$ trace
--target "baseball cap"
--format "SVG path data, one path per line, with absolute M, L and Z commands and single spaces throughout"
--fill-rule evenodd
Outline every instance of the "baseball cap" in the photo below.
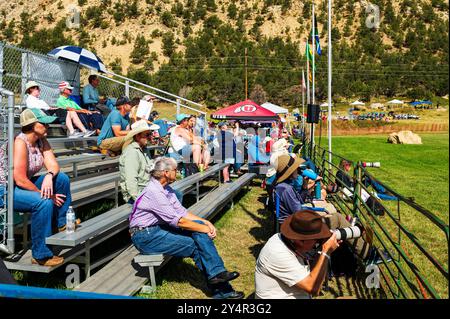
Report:
M 30 108 L 25 110 L 20 114 L 20 123 L 21 127 L 24 127 L 33 123 L 38 122 L 44 124 L 48 124 L 53 122 L 58 118 L 56 117 L 47 115 L 39 109 L 34 108 Z
M 116 102 L 116 107 L 119 106 L 126 104 L 130 104 L 131 101 L 130 100 L 127 96 L 121 96 L 123 97 L 119 97 Z
M 65 88 L 72 90 L 75 88 L 69 85 L 71 84 L 67 83 L 69 82 L 63 81 L 61 83 L 60 82 L 58 86 L 59 90 L 67 89 Z
M 184 114 L 178 114 L 176 117 L 177 124 L 178 123 L 182 122 L 185 118 L 186 119 L 190 118 L 190 115 Z
M 228 125 L 228 123 L 224 121 L 222 121 L 218 123 L 218 127 L 220 128 L 226 125 Z

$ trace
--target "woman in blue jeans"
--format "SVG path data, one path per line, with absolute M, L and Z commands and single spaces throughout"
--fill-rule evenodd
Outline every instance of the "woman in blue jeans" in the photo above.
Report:
M 56 120 L 56 117 L 46 115 L 38 109 L 27 109 L 20 114 L 21 133 L 15 138 L 13 159 L 14 163 L 14 211 L 31 212 L 32 263 L 48 266 L 55 266 L 63 263 L 64 258 L 52 255 L 53 253 L 45 243 L 45 238 L 53 234 L 53 226 L 57 226 L 59 231 L 65 230 L 66 218 L 66 213 L 71 202 L 70 184 L 68 176 L 61 172 L 53 152 L 46 138 L 47 134 L 48 124 Z M 39 176 L 34 176 L 45 166 L 47 173 Z
M 223 299 L 239 299 L 244 297 L 244 293 L 235 291 L 228 282 L 238 277 L 240 273 L 234 272 L 229 272 L 225 269 L 224 264 L 212 240 L 216 237 L 216 230 L 212 223 L 191 213 L 181 205 L 173 189 L 168 185 L 176 179 L 177 162 L 172 158 L 161 157 L 155 160 L 154 166 L 151 170 L 151 177 L 149 183 L 136 200 L 129 218 L 130 222 L 130 233 L 134 246 L 143 254 L 164 254 L 179 257 L 190 257 L 194 259 L 196 265 L 205 276 L 208 287 L 212 292 L 214 298 Z

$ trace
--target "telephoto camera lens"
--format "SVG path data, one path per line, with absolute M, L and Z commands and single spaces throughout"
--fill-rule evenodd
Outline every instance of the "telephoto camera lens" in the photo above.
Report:
M 350 226 L 352 227 L 339 228 L 331 231 L 336 234 L 336 239 L 339 240 L 344 240 L 361 237 L 362 233 L 362 230 L 360 226 Z
M 363 162 L 363 167 L 372 167 L 379 168 L 381 166 L 380 162 Z

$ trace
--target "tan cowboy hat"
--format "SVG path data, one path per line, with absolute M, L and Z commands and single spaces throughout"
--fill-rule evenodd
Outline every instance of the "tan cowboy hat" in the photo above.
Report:
M 316 212 L 309 210 L 301 210 L 287 217 L 281 226 L 280 231 L 282 235 L 288 239 L 293 240 L 302 240 L 325 239 L 333 236 L 329 228 L 321 216 Z
M 289 155 L 282 155 L 277 158 L 277 165 L 276 169 L 277 173 L 277 183 L 280 183 L 287 179 L 290 175 L 296 171 L 301 164 L 305 162 L 305 160 L 297 157 L 295 158 Z
M 136 121 L 131 127 L 131 131 L 127 134 L 126 138 L 129 139 L 131 139 L 136 135 L 140 133 L 153 130 L 157 130 L 160 128 L 159 125 L 153 124 L 150 126 L 148 125 L 146 120 L 138 120 L 140 121 Z

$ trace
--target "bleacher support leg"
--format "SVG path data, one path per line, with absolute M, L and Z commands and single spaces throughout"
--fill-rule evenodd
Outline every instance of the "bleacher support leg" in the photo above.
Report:
M 85 277 L 86 279 L 90 277 L 91 264 L 90 259 L 90 251 L 91 245 L 90 240 L 87 240 L 85 243 Z
M 141 293 L 148 294 L 154 292 L 156 289 L 156 280 L 155 275 L 154 266 L 148 266 L 149 272 L 150 286 L 148 285 L 143 286 L 141 290 Z
M 74 178 L 78 177 L 77 164 L 78 163 L 73 163 L 73 176 Z
M 23 216 L 23 233 L 22 231 L 23 238 L 22 242 L 23 250 L 26 250 L 28 247 L 28 214 L 24 213 Z
M 199 193 L 199 182 L 197 182 L 196 185 L 196 201 L 198 204 L 199 200 L 199 196 L 200 198 Z
M 119 205 L 118 197 L 119 191 L 118 189 L 119 185 L 118 186 L 119 181 L 117 179 L 115 182 L 115 207 L 117 208 Z

